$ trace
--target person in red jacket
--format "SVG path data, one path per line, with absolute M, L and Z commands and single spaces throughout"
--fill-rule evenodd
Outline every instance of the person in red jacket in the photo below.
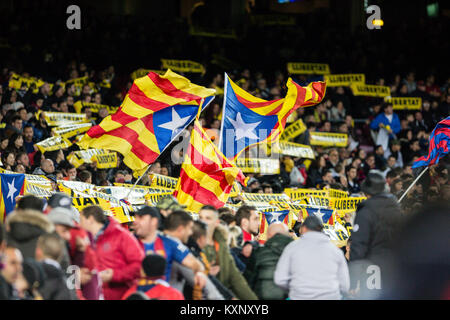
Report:
M 148 254 L 143 260 L 141 270 L 141 279 L 134 285 L 123 295 L 122 300 L 127 300 L 129 296 L 138 291 L 143 292 L 151 299 L 164 300 L 185 300 L 183 294 L 178 290 L 172 287 L 164 280 L 166 269 L 166 259 L 162 256 L 158 254 Z
M 96 254 L 100 277 L 103 283 L 104 300 L 120 300 L 124 294 L 140 276 L 140 269 L 141 263 L 144 257 L 144 252 L 137 239 L 127 230 L 122 227 L 114 218 L 106 216 L 101 208 L 97 206 L 90 206 L 83 209 L 80 216 L 80 226 L 94 236 L 92 246 Z

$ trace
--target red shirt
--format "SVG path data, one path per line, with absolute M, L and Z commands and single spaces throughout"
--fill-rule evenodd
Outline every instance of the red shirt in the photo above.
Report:
M 127 297 L 132 294 L 139 290 L 144 292 L 150 299 L 167 300 L 185 300 L 182 293 L 176 289 L 171 287 L 167 282 L 161 279 L 154 281 L 147 280 L 145 279 L 141 279 L 134 285 L 123 295 L 122 300 L 126 300 Z
M 253 238 L 252 234 L 247 232 L 243 229 L 242 228 L 243 235 L 243 239 L 244 243 L 247 241 L 252 241 L 253 239 Z
M 140 270 L 142 261 L 144 257 L 144 253 L 138 241 L 129 231 L 125 229 L 112 217 L 108 217 L 109 221 L 108 225 L 94 241 L 93 246 L 95 252 L 98 260 L 98 269 L 101 271 L 107 269 L 113 269 L 113 276 L 110 282 L 103 284 L 104 300 L 120 300 L 124 294 L 140 276 Z

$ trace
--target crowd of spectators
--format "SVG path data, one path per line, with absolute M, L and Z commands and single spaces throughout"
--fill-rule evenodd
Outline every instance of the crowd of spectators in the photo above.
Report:
M 175 201 L 156 208 L 146 207 L 137 212 L 135 221 L 128 229 L 122 228 L 98 207 L 90 207 L 77 214 L 72 207 L 49 203 L 46 210 L 38 198 L 28 196 L 19 201 L 17 211 L 9 216 L 6 230 L 0 238 L 1 252 L 6 261 L 0 275 L 2 298 L 61 299 L 199 299 L 314 298 L 316 293 L 293 293 L 288 290 L 285 272 L 275 267 L 287 248 L 286 254 L 295 249 L 292 239 L 309 232 L 305 239 L 313 244 L 304 247 L 305 255 L 315 250 L 322 250 L 337 264 L 329 267 L 340 269 L 332 291 L 318 297 L 341 298 L 342 291 L 351 296 L 348 272 L 342 252 L 324 242 L 317 221 L 306 220 L 293 231 L 277 224 L 269 227 L 267 243 L 262 251 L 252 242 L 258 233 L 256 208 L 243 206 L 236 212 L 207 206 L 198 212 L 199 220 L 195 221 Z M 39 39 L 23 39 L 23 31 L 35 25 L 30 21 L 10 22 L 9 55 L 2 49 L 0 88 L 0 149 L 2 168 L 13 172 L 44 175 L 56 184 L 58 180 L 83 181 L 101 186 L 135 182 L 132 172 L 119 158 L 118 167 L 110 169 L 97 169 L 95 163 L 75 167 L 66 158 L 80 148 L 75 144 L 65 149 L 42 153 L 34 144 L 52 136 L 51 129 L 43 117 L 37 117 L 37 111 L 74 112 L 76 101 L 119 106 L 132 82 L 130 74 L 137 66 L 135 62 L 156 64 L 164 56 L 196 60 L 205 64 L 207 71 L 204 75 L 186 74 L 193 82 L 217 89 L 218 95 L 201 116 L 202 125 L 207 129 L 220 130 L 222 105 L 223 74 L 225 70 L 240 87 L 259 98 L 270 100 L 285 97 L 288 74 L 284 71 L 286 62 L 296 59 L 301 45 L 312 41 L 310 33 L 287 31 L 280 38 L 274 30 L 265 34 L 264 49 L 255 54 L 262 33 L 250 28 L 241 48 L 248 54 L 240 55 L 231 40 L 211 40 L 189 37 L 181 22 L 159 34 L 161 28 L 148 33 L 142 24 L 132 34 L 140 35 L 134 51 L 130 49 L 128 36 L 132 19 L 113 17 L 104 21 L 88 15 L 88 29 L 101 28 L 74 39 L 65 35 L 62 42 L 51 36 L 43 41 L 48 45 L 36 44 Z M 392 97 L 422 97 L 420 110 L 393 110 L 392 105 L 377 98 L 355 97 L 348 87 L 328 88 L 323 101 L 316 106 L 298 109 L 289 120 L 303 119 L 308 129 L 293 141 L 309 145 L 309 133 L 314 131 L 347 133 L 348 146 L 340 148 L 314 147 L 315 159 L 309 162 L 302 158 L 280 156 L 280 174 L 270 175 L 251 174 L 246 192 L 279 193 L 287 187 L 318 188 L 330 187 L 345 190 L 352 194 L 361 194 L 363 183 L 374 169 L 378 171 L 389 186 L 387 192 L 398 199 L 417 175 L 411 164 L 427 152 L 430 133 L 438 122 L 450 114 L 450 77 L 434 63 L 440 59 L 429 60 L 430 67 L 416 71 L 407 63 L 401 45 L 394 46 L 397 56 L 391 53 L 386 44 L 367 43 L 358 33 L 344 40 L 345 29 L 337 28 L 335 38 L 324 32 L 316 42 L 324 45 L 301 54 L 304 61 L 328 62 L 333 70 L 340 73 L 366 73 L 366 83 L 390 86 Z M 411 190 L 401 204 L 405 214 L 418 210 L 424 203 L 450 200 L 448 159 L 444 158 Z M 152 167 L 152 172 L 177 177 L 182 163 L 172 162 L 172 148 L 168 148 Z M 12 72 L 43 78 L 47 82 L 39 88 L 13 89 L 7 86 Z M 421 22 L 430 33 L 428 56 L 440 42 L 436 42 L 446 22 Z M 57 82 L 87 76 L 94 82 L 108 82 L 110 87 L 85 85 L 78 91 L 74 85 L 62 86 Z M 106 107 L 95 113 L 87 106 L 81 110 L 93 124 L 98 124 L 110 113 Z M 210 62 L 214 52 L 237 62 L 229 69 Z M 388 34 L 390 44 L 402 34 L 402 41 L 411 36 L 404 28 Z M 67 282 L 71 275 L 68 267 L 78 265 L 80 272 L 70 287 Z M 319 78 L 299 76 L 293 79 L 302 85 Z M 381 130 L 387 130 L 388 138 L 385 142 L 378 139 Z M 92 53 L 90 44 L 97 41 L 102 48 Z M 112 26 L 100 39 L 92 35 Z M 155 46 L 146 46 L 147 40 L 155 34 Z M 302 179 L 292 179 L 293 172 L 300 172 Z M 355 48 L 348 57 L 344 54 L 351 45 Z M 130 62 L 130 52 L 136 52 L 136 59 Z M 264 279 L 262 270 L 268 271 L 269 277 Z M 311 257 L 311 268 L 318 262 Z M 115 52 L 114 59 L 105 58 Z M 292 36 L 297 37 L 291 47 Z

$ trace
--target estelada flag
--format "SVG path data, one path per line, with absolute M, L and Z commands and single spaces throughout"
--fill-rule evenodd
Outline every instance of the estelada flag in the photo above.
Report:
M 4 222 L 7 215 L 15 209 L 16 205 L 16 197 L 19 195 L 23 195 L 26 185 L 25 174 L 11 174 L 1 173 L 0 176 L 0 223 Z
M 141 170 L 155 161 L 164 150 L 177 136 L 197 115 L 201 101 L 204 97 L 203 107 L 206 107 L 212 100 L 216 89 L 209 89 L 192 83 L 186 78 L 168 70 L 163 76 L 150 72 L 146 76 L 136 79 L 127 94 L 122 104 L 116 113 L 107 117 L 98 125 L 91 128 L 78 143 L 81 148 L 97 148 L 118 151 L 124 156 L 124 163 L 133 170 Z
M 326 90 L 326 82 L 313 82 L 305 87 L 296 84 L 290 77 L 287 82 L 288 91 L 284 98 L 268 101 L 253 96 L 238 86 L 225 74 L 224 97 L 222 121 L 219 148 L 228 159 L 235 159 L 245 150 L 249 147 L 263 142 L 272 143 L 276 141 L 284 130 L 288 116 L 298 108 L 312 106 L 322 101 Z
M 415 168 L 423 166 L 429 166 L 438 163 L 440 159 L 449 153 L 450 129 L 450 115 L 446 118 L 439 122 L 433 131 L 430 136 L 429 147 L 428 155 L 421 157 L 414 162 L 412 168 Z
M 236 180 L 246 186 L 246 179 L 241 170 L 224 156 L 206 134 L 197 118 L 194 123 L 194 127 L 191 133 L 190 144 L 185 155 L 177 185 L 173 194 L 182 205 L 186 205 L 188 210 L 198 212 L 202 206 L 207 204 L 219 208 L 224 206 L 230 194 L 233 185 Z

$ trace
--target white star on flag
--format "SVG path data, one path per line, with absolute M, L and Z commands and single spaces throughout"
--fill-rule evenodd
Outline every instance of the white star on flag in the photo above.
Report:
M 269 224 L 271 224 L 275 222 L 279 222 L 279 218 L 282 213 L 280 212 L 273 212 Z
M 323 221 L 323 216 L 325 214 L 320 211 L 320 207 L 315 213 L 315 215 L 319 218 L 320 218 L 321 221 Z
M 255 134 L 253 130 L 261 123 L 261 121 L 254 123 L 245 123 L 242 118 L 241 113 L 237 113 L 237 115 L 236 120 L 234 120 L 229 117 L 227 117 L 235 129 L 236 135 L 236 140 L 239 140 L 246 137 L 257 140 L 258 136 Z
M 172 120 L 158 126 L 159 127 L 173 131 L 172 132 L 171 138 L 172 140 L 177 133 L 178 133 L 179 129 L 185 126 L 185 125 L 188 121 L 190 117 L 191 116 L 188 116 L 181 118 L 177 112 L 176 113 L 175 108 L 173 108 L 172 111 Z
M 9 189 L 7 197 L 7 199 L 11 198 L 11 202 L 13 203 L 14 199 L 14 195 L 17 191 L 17 190 L 14 185 L 15 177 L 12 182 L 13 183 L 7 183 Z

